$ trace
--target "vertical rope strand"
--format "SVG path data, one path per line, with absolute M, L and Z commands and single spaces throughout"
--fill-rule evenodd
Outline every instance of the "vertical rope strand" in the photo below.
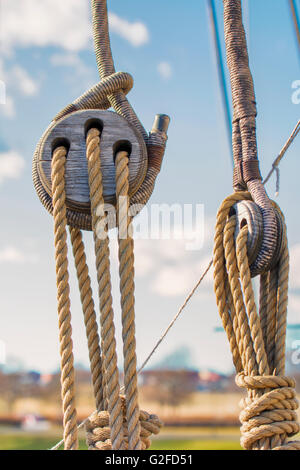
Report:
M 276 331 L 276 322 L 277 302 L 278 280 L 278 270 L 277 266 L 269 272 L 269 290 L 267 300 L 267 321 L 266 340 L 265 347 L 268 359 L 269 368 L 272 375 L 274 372 L 275 341 Z
M 260 276 L 259 299 L 259 304 L 260 320 L 264 342 L 265 346 L 267 343 L 267 303 L 269 288 L 269 273 L 267 272 L 268 273 L 264 273 Z
M 66 217 L 65 194 L 65 180 L 64 182 L 66 157 L 67 151 L 65 147 L 58 147 L 53 154 L 51 172 L 54 227 L 55 256 L 56 264 L 57 290 L 59 326 L 59 333 L 61 364 L 61 389 L 63 408 L 64 446 L 65 450 L 74 450 L 78 449 L 77 425 L 77 414 L 75 406 L 74 365 L 72 335 L 69 289 L 69 281 L 67 251 Z
M 101 410 L 104 409 L 103 396 L 103 385 L 102 366 L 101 351 L 99 342 L 98 327 L 94 303 L 92 295 L 91 282 L 87 265 L 84 245 L 82 237 L 82 233 L 78 228 L 70 227 L 70 233 L 73 252 L 79 287 L 80 294 L 84 317 L 88 346 L 90 365 L 94 395 L 96 403 L 97 410 Z
M 275 349 L 274 366 L 276 371 L 276 375 L 285 375 L 285 362 L 286 340 L 287 313 L 288 297 L 289 264 L 289 252 L 287 243 L 285 242 L 282 255 L 280 258 L 278 270 L 278 305 L 276 317 L 276 330 Z
M 251 336 L 251 332 L 249 326 L 241 287 L 238 272 L 234 246 L 234 235 L 236 227 L 236 217 L 233 216 L 227 221 L 224 232 L 224 242 L 225 256 L 229 282 L 236 311 L 233 323 L 235 325 L 234 329 L 237 343 L 239 348 L 244 370 L 247 375 L 251 373 L 258 374 L 258 367 L 255 358 Z
M 120 284 L 122 315 L 122 328 L 124 363 L 124 378 L 126 402 L 126 409 L 128 433 L 128 450 L 141 450 L 140 430 L 138 396 L 137 382 L 135 324 L 134 295 L 134 245 L 131 233 L 131 218 L 129 215 L 129 183 L 128 156 L 127 152 L 118 152 L 116 156 L 116 186 L 117 208 L 118 227 L 119 261 Z
M 102 182 L 102 177 L 100 161 L 100 133 L 98 129 L 90 129 L 87 135 L 87 154 L 91 207 L 92 221 L 94 236 L 97 275 L 99 290 L 100 311 L 101 339 L 105 369 L 106 395 L 108 399 L 108 407 L 112 446 L 113 450 L 119 449 L 123 449 L 124 445 L 123 434 L 123 418 L 121 400 L 119 394 L 120 390 L 119 383 L 119 376 L 117 364 L 116 343 L 115 336 L 114 315 L 112 305 L 108 234 L 107 233 L 107 223 L 105 215 Z

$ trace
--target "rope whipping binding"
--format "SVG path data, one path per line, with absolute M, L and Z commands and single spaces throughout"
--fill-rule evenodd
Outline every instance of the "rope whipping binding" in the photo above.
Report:
M 218 212 L 215 231 L 213 264 L 214 268 L 214 287 L 218 309 L 229 343 L 237 375 L 236 380 L 237 385 L 247 389 L 247 396 L 241 403 L 243 410 L 240 415 L 242 436 L 241 443 L 244 448 L 250 450 L 300 450 L 300 442 L 288 440 L 300 431 L 296 411 L 298 404 L 296 397 L 294 380 L 285 376 L 285 347 L 287 316 L 289 259 L 286 229 L 283 214 L 277 205 L 269 199 L 262 183 L 258 165 L 256 137 L 256 108 L 253 82 L 250 69 L 240 0 L 223 0 L 226 51 L 231 83 L 234 113 L 233 124 L 233 149 L 235 164 L 233 181 L 235 193 L 224 200 Z M 272 166 L 276 169 L 286 150 L 298 133 L 298 123 L 290 138 Z M 257 309 L 251 277 L 260 276 L 259 308 Z M 241 203 L 248 208 L 248 215 L 242 219 L 238 214 Z M 255 257 L 250 249 L 251 243 L 256 236 Z

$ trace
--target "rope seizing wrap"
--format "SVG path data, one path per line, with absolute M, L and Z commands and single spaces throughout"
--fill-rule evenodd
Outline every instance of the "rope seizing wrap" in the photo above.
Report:
M 241 0 L 223 0 L 224 8 L 224 27 L 227 61 L 230 77 L 233 107 L 233 120 L 232 139 L 234 162 L 235 166 L 234 170 L 233 185 L 235 191 L 243 191 L 248 190 L 251 194 L 253 200 L 259 207 L 263 215 L 264 231 L 261 247 L 255 261 L 251 267 L 252 276 L 263 273 L 268 270 L 274 261 L 278 232 L 276 215 L 262 183 L 259 168 L 256 135 L 256 105 L 253 81 L 249 65 L 246 37 L 242 21 L 242 13 Z

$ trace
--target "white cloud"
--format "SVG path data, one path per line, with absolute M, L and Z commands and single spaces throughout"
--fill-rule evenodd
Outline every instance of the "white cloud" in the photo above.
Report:
M 0 110 L 2 114 L 6 117 L 11 119 L 14 118 L 16 114 L 14 101 L 12 97 L 10 96 L 6 96 L 5 101 L 5 103 L 0 106 Z
M 175 262 L 170 266 L 167 265 L 163 266 L 157 266 L 157 271 L 152 284 L 151 287 L 154 292 L 162 296 L 181 296 L 186 295 L 190 292 L 204 272 L 208 265 L 209 261 L 208 257 L 201 258 L 200 260 L 187 256 L 185 260 Z M 205 290 L 205 294 L 213 292 L 212 285 L 212 269 L 203 280 L 202 286 L 209 287 L 209 291 Z
M 300 287 L 300 268 L 299 270 L 300 262 L 300 244 L 296 244 L 290 247 L 290 288 L 295 289 L 299 289 Z
M 6 54 L 11 54 L 16 47 L 37 47 L 56 46 L 68 51 L 80 51 L 91 47 L 92 28 L 90 10 L 90 2 L 86 0 L 21 0 L 2 0 L 1 11 L 1 42 L 3 50 Z M 141 46 L 149 41 L 149 33 L 145 24 L 141 22 L 129 22 L 113 13 L 109 13 L 110 30 L 119 35 L 135 47 Z
M 201 251 L 190 251 L 186 249 L 187 239 L 183 238 L 179 240 L 172 239 L 166 240 L 135 240 L 135 269 L 137 277 L 148 277 L 147 282 L 153 292 L 161 296 L 179 296 L 186 295 L 192 288 L 208 266 L 211 256 L 209 248 L 207 244 Z M 212 269 L 203 281 L 203 285 L 212 293 L 213 278 Z
M 165 80 L 169 80 L 171 78 L 172 74 L 172 69 L 171 65 L 167 62 L 160 62 L 157 67 L 158 72 L 161 77 Z
M 74 53 L 66 53 L 62 54 L 54 54 L 51 58 L 50 60 L 53 66 L 62 66 L 69 67 L 69 66 L 78 68 L 79 67 L 85 66 L 78 55 Z
M 6 100 L 6 85 L 4 81 L 2 80 L 0 80 L 0 104 L 5 104 Z
M 89 2 L 85 1 L 63 0 L 24 0 L 20 1 L 12 0 L 2 0 L 1 11 L 1 41 L 4 52 L 11 53 L 16 47 L 30 47 L 35 46 L 39 47 L 52 46 L 57 46 L 70 51 L 76 51 L 84 49 L 88 47 L 91 36 L 90 9 Z
M 18 179 L 21 175 L 22 172 L 25 165 L 25 162 L 22 156 L 18 153 L 14 151 L 10 151 L 6 152 L 0 153 L 0 184 L 6 179 Z
M 293 295 L 289 295 L 289 309 L 295 312 L 298 312 L 298 317 L 299 319 L 300 305 L 300 296 L 291 294 Z
M 160 237 L 156 239 L 151 238 L 151 232 L 141 230 L 138 234 L 134 232 L 136 236 L 134 243 L 135 249 L 134 264 L 136 277 L 145 280 L 151 292 L 162 297 L 181 297 L 188 294 L 205 271 L 209 263 L 212 256 L 213 233 L 213 223 L 211 218 L 208 217 L 204 222 L 204 237 L 203 244 L 195 244 L 198 248 L 193 251 L 188 248 L 189 244 L 195 240 L 196 235 L 195 230 L 187 227 L 183 232 L 182 227 L 174 226 L 168 239 L 163 239 Z M 117 233 L 116 228 L 110 232 L 110 249 L 112 264 L 116 268 L 118 261 L 118 254 Z M 211 269 L 201 283 L 201 295 L 212 295 L 213 291 L 213 270 Z M 144 237 L 140 239 L 140 234 Z
M 188 290 L 192 288 L 196 281 L 193 271 L 189 265 L 174 265 L 171 267 L 162 267 L 159 269 L 152 285 L 152 290 L 158 294 L 162 296 L 175 296 L 182 295 L 186 294 Z
M 8 246 L 0 250 L 0 263 L 11 263 L 20 264 L 29 262 L 31 263 L 35 263 L 39 260 L 38 259 L 37 255 L 33 254 L 27 254 L 21 251 L 17 248 L 13 246 Z
M 121 18 L 113 13 L 109 13 L 109 21 L 110 31 L 117 34 L 128 41 L 131 44 L 136 47 L 141 46 L 149 42 L 149 33 L 147 28 L 145 24 L 141 22 L 135 22 L 131 23 L 126 20 Z
M 32 96 L 37 94 L 39 90 L 39 84 L 31 77 L 29 75 L 27 71 L 19 65 L 16 65 L 10 70 L 9 75 L 10 79 L 12 80 L 15 86 L 23 95 L 28 96 Z
M 14 65 L 13 67 L 4 67 L 4 63 L 0 59 L 0 81 L 4 84 L 3 91 L 3 96 L 1 97 L 0 104 L 2 104 L 0 108 L 1 113 L 5 116 L 9 118 L 14 118 L 16 114 L 15 107 L 15 102 L 13 96 L 8 92 L 7 88 L 9 88 L 10 92 L 16 91 L 20 92 L 24 96 L 29 97 L 37 94 L 39 90 L 39 86 L 38 82 L 33 79 L 24 68 L 18 65 Z
M 80 80 L 80 86 L 87 89 L 91 87 L 97 79 L 97 73 L 95 68 L 88 67 L 83 61 L 77 53 L 71 52 L 65 53 L 58 53 L 53 55 L 50 59 L 51 64 L 56 67 L 65 67 L 72 68 L 76 76 L 76 81 Z

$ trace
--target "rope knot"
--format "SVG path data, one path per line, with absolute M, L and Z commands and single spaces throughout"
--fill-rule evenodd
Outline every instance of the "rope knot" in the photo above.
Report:
M 61 118 L 72 112 L 85 109 L 107 109 L 111 107 L 108 97 L 120 91 L 127 95 L 133 86 L 133 78 L 128 72 L 117 72 L 108 76 L 92 87 L 79 97 L 72 103 L 68 105 L 55 116 L 54 120 L 56 121 Z
M 258 441 L 269 438 L 270 448 L 279 450 L 292 449 L 300 449 L 300 443 L 294 442 L 287 442 L 287 437 L 293 436 L 300 431 L 300 427 L 297 421 L 297 414 L 298 402 L 296 398 L 295 385 L 294 379 L 284 376 L 275 376 L 271 375 L 261 376 L 248 376 L 243 373 L 239 373 L 236 378 L 236 383 L 239 387 L 246 388 L 249 392 L 247 398 L 243 399 L 241 405 L 244 408 L 240 414 L 240 420 L 242 424 L 241 431 L 242 435 L 241 442 L 242 446 L 246 449 L 251 450 Z M 259 392 L 254 395 L 253 391 Z
M 109 425 L 109 415 L 108 411 L 101 411 L 89 417 L 86 423 L 87 443 L 89 450 L 112 450 L 111 435 L 111 431 Z M 151 442 L 150 438 L 152 434 L 156 435 L 161 431 L 162 423 L 156 414 L 150 414 L 145 411 L 140 410 L 140 414 L 139 418 L 140 424 L 140 436 L 142 445 L 141 449 L 146 450 L 151 446 Z M 128 448 L 128 433 L 126 415 L 126 404 L 125 397 L 121 396 L 123 419 L 123 431 L 125 447 L 126 451 Z

